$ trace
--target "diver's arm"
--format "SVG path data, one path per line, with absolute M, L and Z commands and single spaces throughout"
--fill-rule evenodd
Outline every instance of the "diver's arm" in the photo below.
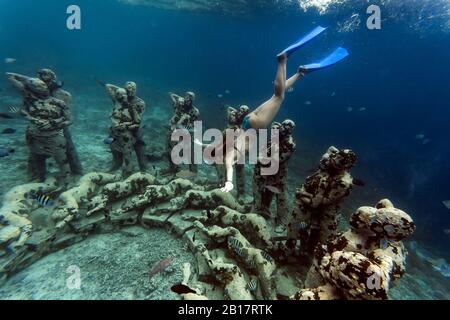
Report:
M 226 177 L 227 179 L 225 185 L 221 190 L 223 192 L 227 193 L 233 190 L 234 188 L 233 180 L 234 174 L 234 164 L 235 152 L 234 148 L 230 151 L 226 153 L 225 159 L 226 171 Z

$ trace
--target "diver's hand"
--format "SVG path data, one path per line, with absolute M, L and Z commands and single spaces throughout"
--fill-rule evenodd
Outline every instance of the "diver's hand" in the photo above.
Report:
M 227 193 L 231 192 L 234 188 L 234 186 L 232 182 L 228 181 L 224 184 L 226 185 L 222 188 L 221 189 L 222 192 Z

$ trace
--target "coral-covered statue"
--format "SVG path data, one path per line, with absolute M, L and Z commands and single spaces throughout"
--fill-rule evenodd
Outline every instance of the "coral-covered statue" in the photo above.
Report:
M 407 213 L 395 208 L 389 200 L 385 199 L 379 202 L 376 207 L 361 207 L 350 218 L 351 229 L 340 235 L 331 238 L 327 243 L 316 250 L 314 264 L 307 277 L 306 286 L 314 285 L 315 289 L 305 289 L 298 292 L 292 299 L 311 300 L 348 299 L 388 299 L 389 288 L 405 273 L 405 261 L 407 253 L 402 242 L 414 232 L 415 226 L 412 219 Z
M 334 147 L 330 147 L 322 157 L 319 168 L 315 173 L 307 178 L 305 183 L 296 191 L 296 204 L 288 226 L 288 247 L 294 247 L 297 240 L 301 240 L 301 252 L 312 255 L 318 243 L 325 243 L 329 236 L 333 235 L 337 231 L 339 203 L 351 193 L 355 181 L 348 171 L 355 165 L 357 158 L 354 152 L 346 149 L 340 150 Z

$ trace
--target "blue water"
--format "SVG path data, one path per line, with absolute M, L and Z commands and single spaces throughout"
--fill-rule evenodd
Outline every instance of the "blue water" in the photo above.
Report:
M 224 116 L 217 116 L 222 104 L 257 106 L 271 95 L 275 68 L 275 55 L 300 35 L 318 25 L 330 26 L 326 34 L 294 56 L 289 63 L 289 72 L 294 73 L 300 64 L 310 63 L 332 51 L 335 47 L 344 46 L 351 52 L 351 58 L 331 69 L 310 76 L 298 83 L 293 93 L 289 93 L 278 119 L 291 118 L 297 122 L 296 136 L 299 147 L 292 167 L 294 172 L 311 169 L 301 167 L 303 157 L 314 158 L 316 162 L 329 145 L 352 148 L 360 158 L 353 174 L 366 181 L 365 193 L 370 195 L 372 205 L 386 196 L 413 217 L 418 227 L 415 237 L 449 254 L 450 237 L 442 231 L 450 228 L 450 212 L 441 202 L 450 199 L 450 58 L 450 33 L 448 27 L 442 27 L 442 18 L 427 19 L 419 30 L 411 27 L 416 17 L 405 12 L 397 15 L 398 19 L 385 17 L 381 30 L 368 30 L 365 26 L 365 6 L 343 8 L 338 12 L 321 15 L 313 10 L 307 12 L 291 7 L 276 10 L 272 7 L 249 9 L 246 14 L 231 15 L 215 12 L 208 13 L 158 9 L 147 6 L 131 6 L 111 0 L 100 1 L 76 0 L 82 11 L 82 31 L 66 30 L 66 9 L 73 1 L 36 0 L 2 0 L 0 4 L 0 57 L 14 57 L 18 62 L 13 65 L 0 64 L 0 70 L 31 74 L 41 67 L 49 67 L 55 70 L 75 97 L 81 94 L 105 96 L 95 82 L 96 78 L 112 83 L 122 83 L 130 79 L 139 83 L 142 96 L 149 105 L 163 103 L 167 92 L 195 91 L 198 96 L 198 105 L 207 126 L 221 128 Z M 360 27 L 352 32 L 337 32 L 336 20 L 356 12 L 364 18 Z M 437 16 L 445 9 L 435 5 L 427 10 Z M 429 141 L 426 145 L 414 137 L 423 133 Z M 4 91 L 10 88 L 2 77 L 0 85 Z M 226 91 L 232 92 L 221 100 L 218 96 Z

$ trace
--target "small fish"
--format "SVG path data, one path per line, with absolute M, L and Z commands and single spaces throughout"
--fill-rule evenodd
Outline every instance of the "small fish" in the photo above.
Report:
M 306 101 L 303 103 L 307 106 L 313 105 L 312 104 L 312 102 L 310 101 Z
M 18 61 L 16 60 L 18 59 L 12 58 L 5 58 L 4 62 L 6 63 L 4 64 L 12 64 Z
M 347 110 L 348 114 L 349 113 L 353 112 L 353 107 L 348 107 Z
M 417 134 L 415 137 L 416 140 L 423 140 L 425 137 L 425 135 L 423 134 Z
M 360 179 L 356 178 L 353 178 L 353 185 L 362 187 L 366 185 L 364 181 Z
M 181 295 L 184 294 L 192 293 L 196 294 L 196 291 L 192 290 L 192 289 L 185 285 L 180 283 L 181 284 L 177 284 L 171 287 L 171 291 Z
M 288 93 L 290 93 L 294 92 L 294 87 L 291 87 L 285 91 Z
M 6 157 L 15 152 L 15 150 L 13 149 L 8 149 L 0 148 L 0 158 Z
M 266 189 L 273 193 L 277 194 L 281 194 L 281 192 L 277 187 L 271 186 L 265 186 Z
M 2 134 L 12 134 L 16 132 L 16 130 L 12 128 L 8 128 L 4 129 L 1 133 Z
M 106 85 L 103 81 L 96 79 L 95 78 L 95 82 L 101 86 L 104 87 L 106 87 Z
M 177 178 L 186 179 L 191 179 L 197 176 L 197 174 L 188 170 L 183 170 L 179 172 L 176 175 Z
M 222 99 L 224 97 L 223 94 L 219 94 L 218 93 L 217 98 Z
M 174 262 L 173 258 L 171 257 L 167 257 L 159 262 L 152 268 L 148 274 L 148 275 L 151 279 L 153 277 L 164 270 Z
M 103 143 L 107 145 L 110 145 L 114 142 L 114 138 L 110 137 L 106 138 L 103 140 Z
M 248 290 L 253 293 L 255 293 L 256 292 L 258 283 L 256 279 L 254 277 L 247 285 Z
M 450 200 L 446 200 L 442 202 L 444 206 L 448 209 L 450 209 Z
M 332 92 L 331 97 L 332 97 L 336 96 L 336 92 Z
M 426 145 L 432 141 L 429 139 L 424 139 L 422 142 L 423 145 Z
M 52 206 L 54 203 L 48 195 L 42 194 L 38 194 L 33 198 L 42 206 Z
M 308 228 L 308 224 L 307 223 L 303 221 L 304 222 L 300 222 L 298 226 L 298 229 L 301 230 L 306 230 Z
M 225 90 L 226 95 L 227 94 L 230 94 L 231 93 L 230 90 L 226 89 L 228 90 Z
M 234 237 L 230 237 L 229 236 L 228 241 L 229 248 L 239 256 L 242 257 L 245 255 L 243 249 L 243 245 L 239 240 Z
M 450 229 L 445 229 L 443 230 L 446 235 L 450 235 Z
M 18 113 L 20 112 L 20 108 L 14 107 L 15 106 L 11 106 L 8 108 L 10 113 L 14 113 L 12 114 Z
M 363 107 L 358 110 L 359 112 L 363 112 L 367 110 L 365 107 Z

